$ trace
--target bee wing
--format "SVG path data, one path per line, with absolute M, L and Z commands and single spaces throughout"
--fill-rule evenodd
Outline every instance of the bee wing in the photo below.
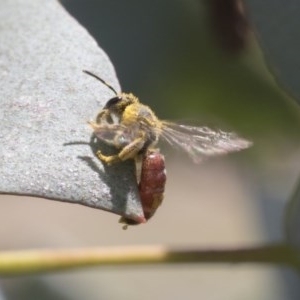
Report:
M 136 133 L 137 128 L 133 126 L 129 127 L 126 127 L 120 124 L 98 124 L 93 122 L 89 122 L 89 124 L 92 128 L 94 131 L 94 133 L 97 137 L 99 139 L 110 145 L 112 145 L 118 147 L 124 147 L 129 144 L 135 139 Z
M 171 145 L 187 152 L 194 162 L 199 163 L 206 157 L 220 155 L 241 150 L 249 147 L 253 144 L 251 142 L 239 137 L 234 132 L 226 132 L 219 130 L 214 130 L 207 127 L 197 127 L 167 122 L 163 121 L 162 133 L 161 136 Z

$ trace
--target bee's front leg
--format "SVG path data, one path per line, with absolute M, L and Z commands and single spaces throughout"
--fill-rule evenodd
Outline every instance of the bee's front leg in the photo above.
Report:
M 120 126 L 121 125 L 115 124 L 99 124 L 92 121 L 89 121 L 87 122 L 94 131 L 97 136 L 98 131 L 100 134 L 101 132 L 102 131 L 112 131 L 112 132 L 117 130 Z
M 103 155 L 101 151 L 99 149 L 96 154 L 99 159 L 104 162 L 108 164 L 117 163 L 115 162 L 126 161 L 124 160 L 135 158 L 143 147 L 145 143 L 145 137 L 143 133 L 141 136 L 137 138 L 132 142 L 123 148 L 118 154 L 109 156 Z
M 96 117 L 96 122 L 97 124 L 108 123 L 110 124 L 113 123 L 112 116 L 111 118 L 111 113 L 109 109 L 104 109 L 100 111 Z

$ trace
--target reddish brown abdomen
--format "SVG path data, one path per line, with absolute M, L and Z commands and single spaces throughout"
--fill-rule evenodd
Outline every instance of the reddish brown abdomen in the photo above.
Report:
M 164 156 L 157 151 L 153 150 L 148 150 L 143 159 L 142 163 L 141 176 L 139 186 L 139 191 L 142 205 L 144 213 L 146 220 L 150 219 L 154 214 L 163 201 L 165 185 L 166 181 L 166 171 L 165 167 Z

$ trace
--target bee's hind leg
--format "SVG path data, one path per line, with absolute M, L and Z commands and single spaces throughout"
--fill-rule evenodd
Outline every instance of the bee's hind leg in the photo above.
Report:
M 96 154 L 99 159 L 104 162 L 108 164 L 116 163 L 117 162 L 124 161 L 128 159 L 135 158 L 136 156 L 143 147 L 145 143 L 145 140 L 144 135 L 138 138 L 137 138 L 132 142 L 123 148 L 118 154 L 109 156 L 103 155 L 101 151 L 99 149 Z

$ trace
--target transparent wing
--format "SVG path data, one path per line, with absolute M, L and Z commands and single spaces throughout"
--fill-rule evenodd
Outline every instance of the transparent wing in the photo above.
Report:
M 138 133 L 138 128 L 137 126 L 133 126 L 127 127 L 120 124 L 98 124 L 93 122 L 89 122 L 89 124 L 92 128 L 94 130 L 94 134 L 101 140 L 110 145 L 112 145 L 118 148 L 120 148 L 124 147 L 132 142 L 136 137 Z
M 182 150 L 188 153 L 195 163 L 200 163 L 206 156 L 214 156 L 242 150 L 251 146 L 251 142 L 238 136 L 232 132 L 226 132 L 219 130 L 213 130 L 207 127 L 197 127 L 179 124 L 163 121 L 162 133 L 161 135 L 169 144 Z

